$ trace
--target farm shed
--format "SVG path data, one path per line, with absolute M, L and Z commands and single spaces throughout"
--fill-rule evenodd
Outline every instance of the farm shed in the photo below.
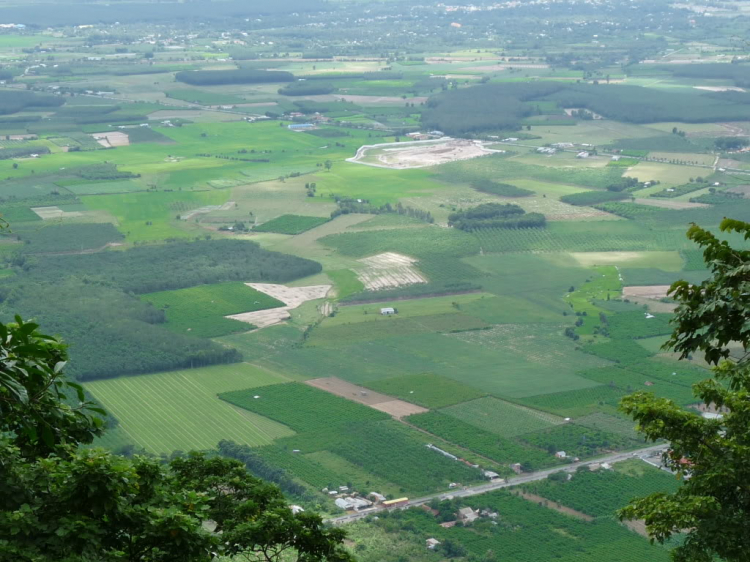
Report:
M 288 129 L 294 131 L 301 131 L 313 129 L 317 126 L 315 124 L 307 123 L 301 123 L 299 124 L 292 124 L 288 125 Z
M 386 308 L 381 308 L 380 311 L 381 315 L 392 315 L 396 314 L 396 312 L 395 308 L 389 307 L 384 307 Z

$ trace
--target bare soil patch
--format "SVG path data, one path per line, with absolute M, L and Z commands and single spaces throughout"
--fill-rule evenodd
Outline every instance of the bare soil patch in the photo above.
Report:
M 396 418 L 399 418 L 414 414 L 427 412 L 427 409 L 368 389 L 345 381 L 336 377 L 327 377 L 304 381 L 308 385 L 379 410 L 389 414 Z
M 746 196 L 750 195 L 750 185 L 740 185 L 742 186 L 737 186 L 729 188 L 727 191 L 735 193 L 740 193 Z
M 48 206 L 44 207 L 35 207 L 30 209 L 43 220 L 48 220 L 66 218 L 73 218 L 83 216 L 83 213 L 78 211 L 64 211 L 56 206 Z
M 408 169 L 428 167 L 455 161 L 470 159 L 504 151 L 488 148 L 483 142 L 479 141 L 452 139 L 442 139 L 433 141 L 421 141 L 367 145 L 360 148 L 354 157 L 347 159 L 347 161 L 378 167 L 394 169 Z
M 305 302 L 324 298 L 331 289 L 331 285 L 323 285 L 303 287 L 288 287 L 284 285 L 252 283 L 246 283 L 246 285 L 284 302 L 286 306 L 272 309 L 250 312 L 227 316 L 228 318 L 254 325 L 259 329 L 282 322 L 290 317 L 289 311 L 295 309 Z
M 581 512 L 552 501 L 540 496 L 526 492 L 514 491 L 513 493 L 525 499 L 544 506 L 563 514 L 587 521 L 591 521 L 595 518 Z
M 687 201 L 683 201 L 655 198 L 636 198 L 634 202 L 638 204 L 670 209 L 687 209 L 708 207 L 709 205 L 699 203 L 695 203 Z
M 103 133 L 95 133 L 91 135 L 98 143 L 107 148 L 110 148 L 122 146 L 130 146 L 129 136 L 123 132 L 105 132 Z
M 356 272 L 359 279 L 368 290 L 379 290 L 427 282 L 426 278 L 415 267 L 416 260 L 407 256 L 391 252 L 387 252 L 358 260 L 364 267 Z
M 635 532 L 644 537 L 649 538 L 649 535 L 646 529 L 646 525 L 644 520 L 636 520 L 634 521 L 623 521 L 622 523 L 630 530 Z
M 722 87 L 700 86 L 694 86 L 693 88 L 695 89 L 713 92 L 725 92 L 730 91 L 741 92 L 745 92 L 745 90 L 741 88 L 737 87 Z
M 667 292 L 670 286 L 668 285 L 653 285 L 651 286 L 629 286 L 623 287 L 623 296 L 628 298 L 631 297 L 639 297 L 653 299 L 659 299 L 667 297 Z

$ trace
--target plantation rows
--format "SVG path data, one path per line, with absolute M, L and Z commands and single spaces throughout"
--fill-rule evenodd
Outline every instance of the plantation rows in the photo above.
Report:
M 626 449 L 635 447 L 638 443 L 623 436 L 594 429 L 581 427 L 572 423 L 556 426 L 551 429 L 523 435 L 518 438 L 528 444 L 550 452 L 565 451 L 570 456 L 585 458 L 615 449 Z
M 671 314 L 656 314 L 649 318 L 641 311 L 631 311 L 627 312 L 621 312 L 607 317 L 608 330 L 611 337 L 620 339 L 625 338 L 637 339 L 670 334 L 673 330 L 669 323 L 672 316 Z
M 264 232 L 268 232 L 292 235 L 296 235 L 328 222 L 328 218 L 296 215 L 283 215 L 254 228 L 253 231 Z
M 614 340 L 608 342 L 589 345 L 582 347 L 582 351 L 617 363 L 626 364 L 641 361 L 654 355 L 648 351 L 637 343 L 631 340 Z
M 605 385 L 601 385 L 582 389 L 556 393 L 538 395 L 521 399 L 524 404 L 563 416 L 576 418 L 578 416 L 585 415 L 599 409 L 606 404 L 614 408 L 625 394 L 622 390 Z
M 553 510 L 516 496 L 506 491 L 499 491 L 463 500 L 460 505 L 467 505 L 477 510 L 488 509 L 499 514 L 496 525 L 483 518 L 466 527 L 456 526 L 445 530 L 438 525 L 436 518 L 421 510 L 414 509 L 385 515 L 376 524 L 381 526 L 418 532 L 422 536 L 433 536 L 442 542 L 449 540 L 465 547 L 471 556 L 485 560 L 502 560 L 508 562 L 537 562 L 541 560 L 555 560 L 561 562 L 598 562 L 615 559 L 619 562 L 666 562 L 669 558 L 667 551 L 657 546 L 652 546 L 645 540 L 611 519 L 603 519 L 590 522 L 558 513 Z
M 677 384 L 661 379 L 657 379 L 649 374 L 635 372 L 625 368 L 613 367 L 607 367 L 599 369 L 588 370 L 580 373 L 584 377 L 621 390 L 628 394 L 638 391 L 653 392 L 656 396 L 667 398 L 684 405 L 694 403 L 698 401 L 694 396 L 690 387 Z
M 378 380 L 365 383 L 366 386 L 379 392 L 400 398 L 427 408 L 441 408 L 482 397 L 484 393 L 452 379 L 443 376 L 424 373 Z
M 634 203 L 614 201 L 593 206 L 600 210 L 629 219 L 641 219 L 647 217 L 652 217 L 664 212 L 656 207 Z
M 484 252 L 588 252 L 611 251 L 654 251 L 685 248 L 689 244 L 681 231 L 651 231 L 641 228 L 636 231 L 615 233 L 611 236 L 604 236 L 604 232 L 589 230 L 562 232 L 550 228 L 546 229 L 484 229 L 473 232 Z
M 277 445 L 269 445 L 271 446 L 260 447 L 255 450 L 259 455 L 273 466 L 284 469 L 298 478 L 306 482 L 316 489 L 341 485 L 341 477 L 336 473 L 324 467 L 320 464 L 300 453 L 293 453 L 289 450 L 283 449 Z
M 544 451 L 523 445 L 439 412 L 428 412 L 423 414 L 413 415 L 407 418 L 408 422 L 437 436 L 468 449 L 502 464 L 528 463 L 535 468 L 553 465 L 557 462 L 553 456 Z
M 331 451 L 369 472 L 401 487 L 410 494 L 422 494 L 439 489 L 446 489 L 450 482 L 469 483 L 478 480 L 481 476 L 478 470 L 470 468 L 464 464 L 448 458 L 437 452 L 427 448 L 424 443 L 400 427 L 386 423 L 381 423 L 376 426 L 371 424 L 355 426 L 347 430 L 348 438 L 333 447 Z
M 602 517 L 613 516 L 616 510 L 625 506 L 631 499 L 659 492 L 672 492 L 678 487 L 678 483 L 672 475 L 649 466 L 640 477 L 634 477 L 615 471 L 606 470 L 577 472 L 571 480 L 554 481 L 549 479 L 524 486 L 531 492 L 594 517 Z
M 561 418 L 534 410 L 520 407 L 493 397 L 487 397 L 469 402 L 460 404 L 443 409 L 443 413 L 506 438 L 509 438 L 550 427 L 563 422 Z
M 287 383 L 268 386 L 259 389 L 250 389 L 219 394 L 220 398 L 235 405 L 279 422 L 298 432 L 339 431 L 345 426 L 356 423 L 388 419 L 389 415 L 301 383 Z

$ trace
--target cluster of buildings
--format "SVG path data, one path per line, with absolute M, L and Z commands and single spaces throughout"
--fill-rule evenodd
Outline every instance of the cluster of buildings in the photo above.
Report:
M 385 496 L 377 492 L 370 492 L 366 497 L 362 497 L 355 491 L 350 492 L 348 486 L 341 486 L 337 489 L 330 490 L 327 488 L 322 489 L 323 493 L 336 497 L 334 502 L 336 506 L 343 510 L 356 512 L 364 510 L 374 506 L 382 506 L 387 508 L 402 507 L 408 504 L 408 498 L 400 498 L 392 500 L 387 500 Z
M 425 133 L 419 132 L 415 132 L 407 133 L 406 136 L 411 140 L 417 141 L 426 140 L 432 140 L 441 138 L 445 136 L 443 132 L 435 130 Z

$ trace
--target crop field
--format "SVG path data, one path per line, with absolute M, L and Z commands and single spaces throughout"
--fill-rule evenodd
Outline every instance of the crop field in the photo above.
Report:
M 574 423 L 566 423 L 549 429 L 522 435 L 519 439 L 528 444 L 547 451 L 564 451 L 569 456 L 584 458 L 593 456 L 612 450 L 637 448 L 639 442 L 617 434 L 581 426 Z
M 670 399 L 681 405 L 688 405 L 698 401 L 693 394 L 692 389 L 688 386 L 671 382 L 667 380 L 652 377 L 646 372 L 638 372 L 625 368 L 611 367 L 582 371 L 581 375 L 593 381 L 619 388 L 629 394 L 636 391 L 653 392 L 656 396 Z
M 185 289 L 144 294 L 141 299 L 151 303 L 154 307 L 166 311 L 166 327 L 171 330 L 196 336 L 209 338 L 222 336 L 251 329 L 248 324 L 227 318 L 224 316 L 286 306 L 284 303 L 243 283 L 225 283 L 213 285 L 206 285 Z
M 243 363 L 231 365 L 102 380 L 89 382 L 84 386 L 119 422 L 119 427 L 131 442 L 154 454 L 169 453 L 175 450 L 197 450 L 214 448 L 221 439 L 230 439 L 242 444 L 253 446 L 270 444 L 274 439 L 294 434 L 288 428 L 267 418 L 234 407 L 218 399 L 217 393 L 244 388 L 272 385 L 284 380 L 283 376 Z
M 254 231 L 261 232 L 269 232 L 292 235 L 296 235 L 326 223 L 328 219 L 321 217 L 314 217 L 295 215 L 283 215 L 253 228 Z
M 536 494 L 594 517 L 610 517 L 619 509 L 625 506 L 632 499 L 646 496 L 658 492 L 674 492 L 679 484 L 672 475 L 637 460 L 627 462 L 643 464 L 642 475 L 632 476 L 617 470 L 584 471 L 575 473 L 570 480 L 558 482 L 547 480 L 527 485 L 523 487 Z
M 386 414 L 318 389 L 299 383 L 289 383 L 278 385 L 268 386 L 257 392 L 254 388 L 223 393 L 219 395 L 222 400 L 283 424 L 298 432 L 317 432 L 336 431 L 355 423 L 389 419 Z
M 426 447 L 427 437 L 412 429 L 397 425 L 397 422 L 381 422 L 376 425 L 370 424 L 360 424 L 351 427 L 347 434 L 347 439 L 341 441 L 332 448 L 333 452 L 370 473 L 397 485 L 408 495 L 419 495 L 437 489 L 447 489 L 449 482 L 471 483 L 480 479 L 482 473 Z
M 574 419 L 604 410 L 615 410 L 621 399 L 626 393 L 622 390 L 605 385 L 599 385 L 577 390 L 552 393 L 526 397 L 519 399 L 520 402 L 529 406 L 550 412 L 562 417 L 570 417 Z
M 447 377 L 425 373 L 367 382 L 367 387 L 382 393 L 397 397 L 424 407 L 437 409 L 482 397 L 484 393 Z
M 442 413 L 433 411 L 408 417 L 407 422 L 447 441 L 460 444 L 463 448 L 467 449 L 503 465 L 526 462 L 537 468 L 556 464 L 556 458 L 545 451 L 500 436 L 493 432 L 482 429 L 458 419 Z
M 610 336 L 617 339 L 626 338 L 633 338 L 637 339 L 670 334 L 671 334 L 674 328 L 669 324 L 672 314 L 651 314 L 647 315 L 642 312 L 623 312 L 613 315 L 607 319 Z
M 668 562 L 669 554 L 667 548 L 652 545 L 646 540 L 624 527 L 610 517 L 602 517 L 593 521 L 587 521 L 557 512 L 547 507 L 515 495 L 511 491 L 502 490 L 467 499 L 460 504 L 469 506 L 476 510 L 488 509 L 502 515 L 502 523 L 497 525 L 474 524 L 470 526 L 457 526 L 447 529 L 442 528 L 435 517 L 421 510 L 411 509 L 400 516 L 401 529 L 418 529 L 420 550 L 425 550 L 422 536 L 434 537 L 441 542 L 453 541 L 464 546 L 470 555 L 480 557 L 490 553 L 502 552 L 503 559 L 512 562 L 534 562 L 540 560 L 557 560 L 561 562 L 599 562 L 603 560 L 616 560 L 620 562 Z M 393 540 L 411 535 L 404 532 L 388 533 L 388 539 Z M 387 528 L 385 522 L 377 528 Z
M 479 399 L 448 407 L 440 411 L 444 413 L 480 428 L 503 437 L 513 437 L 523 434 L 551 427 L 558 424 L 565 423 L 563 419 L 547 413 L 516 405 L 491 397 L 479 398 Z
M 402 337 L 426 333 L 455 333 L 489 329 L 490 325 L 473 316 L 457 313 L 439 314 L 399 318 L 386 315 L 387 319 L 381 322 L 357 322 L 350 324 L 338 324 L 331 326 L 322 325 L 314 330 L 306 342 L 308 346 L 337 346 L 351 343 L 385 338 Z
M 616 434 L 635 440 L 644 439 L 635 431 L 635 421 L 617 416 L 606 414 L 601 412 L 597 412 L 574 420 L 576 424 L 585 427 Z
M 483 252 L 591 252 L 614 251 L 659 251 L 689 249 L 690 244 L 681 231 L 668 230 L 648 231 L 626 222 L 607 222 L 550 223 L 546 229 L 483 229 L 474 233 Z

